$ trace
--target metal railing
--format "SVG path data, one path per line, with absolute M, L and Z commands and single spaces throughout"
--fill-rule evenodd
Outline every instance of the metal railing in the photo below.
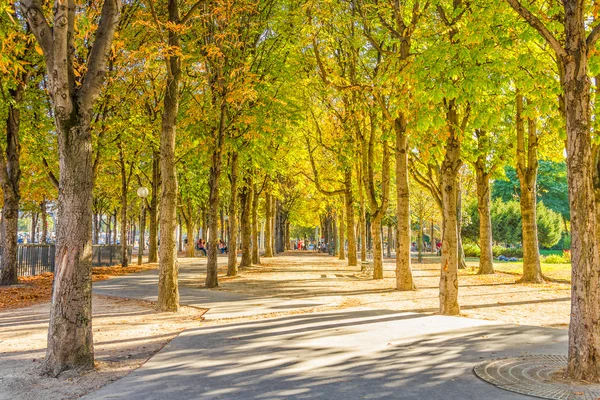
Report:
M 18 258 L 17 271 L 18 276 L 33 276 L 48 272 L 54 272 L 55 268 L 55 254 L 56 248 L 54 244 L 27 244 L 25 245 L 18 245 L 17 254 Z M 99 266 L 111 266 L 120 263 L 121 259 L 121 245 L 92 245 L 92 264 L 94 267 Z M 133 250 L 133 246 L 128 246 L 129 259 L 131 262 Z M 1 259 L 2 250 L 0 247 L 0 261 Z M 0 262 L 0 270 L 2 267 Z

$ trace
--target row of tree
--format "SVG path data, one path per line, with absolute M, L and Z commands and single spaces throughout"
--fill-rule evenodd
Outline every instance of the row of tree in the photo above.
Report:
M 236 275 L 238 218 L 242 237 L 242 265 L 258 262 L 257 231 L 263 213 L 267 242 L 265 257 L 286 247 L 290 221 L 314 227 L 321 216 L 323 230 L 331 231 L 334 207 L 340 241 L 348 240 L 348 265 L 358 264 L 358 241 L 364 258 L 368 235 L 372 241 L 375 279 L 383 278 L 381 226 L 390 206 L 394 206 L 396 226 L 396 288 L 414 290 L 411 268 L 411 178 L 428 191 L 442 218 L 442 250 L 440 292 L 440 314 L 458 314 L 458 269 L 461 263 L 461 179 L 467 163 L 475 175 L 481 254 L 480 273 L 493 273 L 490 182 L 506 163 L 513 164 L 519 181 L 524 259 L 523 281 L 541 282 L 536 214 L 539 155 L 559 159 L 566 142 L 570 229 L 572 234 L 573 296 L 568 372 L 572 378 L 598 381 L 600 290 L 596 284 L 600 274 L 597 146 L 593 144 L 591 75 L 598 64 L 595 53 L 600 24 L 589 30 L 595 9 L 581 2 L 566 0 L 562 4 L 524 5 L 517 0 L 472 2 L 467 0 L 407 1 L 200 0 L 193 2 L 170 0 L 108 0 L 79 4 L 71 0 L 57 0 L 50 19 L 48 5 L 40 0 L 4 0 L 2 19 L 2 114 L 6 121 L 5 145 L 0 158 L 0 180 L 3 190 L 3 283 L 15 282 L 17 217 L 23 188 L 35 188 L 43 200 L 57 199 L 57 259 L 45 369 L 54 376 L 66 369 L 93 367 L 91 316 L 91 250 L 93 222 L 118 207 L 122 238 L 126 237 L 136 185 L 151 187 L 148 201 L 151 261 L 157 256 L 160 264 L 158 309 L 176 312 L 179 307 L 176 228 L 180 218 L 190 237 L 204 220 L 209 231 L 206 288 L 218 286 L 217 259 L 221 214 L 229 215 L 229 275 Z

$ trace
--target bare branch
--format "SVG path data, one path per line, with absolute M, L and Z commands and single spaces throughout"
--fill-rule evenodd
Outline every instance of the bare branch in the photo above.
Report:
M 121 6 L 121 0 L 104 0 L 101 16 L 98 28 L 96 32 L 95 39 L 87 64 L 88 70 L 84 77 L 80 92 L 80 106 L 85 110 L 90 109 L 93 103 L 99 94 L 104 78 L 114 34 L 118 25 Z
M 566 57 L 567 55 L 566 51 L 558 41 L 552 34 L 539 18 L 534 15 L 517 0 L 506 0 L 515 11 L 524 19 L 528 22 L 530 26 L 537 30 L 541 35 L 546 40 L 556 53 L 559 57 Z

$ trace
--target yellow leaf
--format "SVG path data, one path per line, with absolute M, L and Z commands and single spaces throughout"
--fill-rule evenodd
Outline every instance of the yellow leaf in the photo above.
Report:
M 35 46 L 35 50 L 39 55 L 43 55 L 43 52 L 41 48 L 37 43 Z

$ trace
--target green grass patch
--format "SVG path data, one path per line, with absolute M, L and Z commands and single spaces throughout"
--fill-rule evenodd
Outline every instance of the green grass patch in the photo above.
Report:
M 542 273 L 549 278 L 570 281 L 571 277 L 571 264 L 553 264 L 541 263 Z M 515 274 L 522 274 L 523 265 L 522 261 L 518 262 L 502 262 L 494 261 L 494 269 L 498 272 L 503 272 Z

